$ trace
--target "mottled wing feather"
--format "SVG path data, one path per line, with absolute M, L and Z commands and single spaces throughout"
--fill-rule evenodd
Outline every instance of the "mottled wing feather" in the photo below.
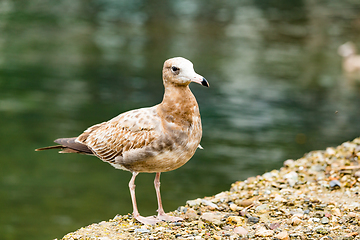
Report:
M 93 151 L 96 156 L 105 161 L 114 162 L 115 157 L 121 155 L 125 152 L 134 149 L 142 148 L 152 142 L 158 135 L 155 129 L 160 120 L 157 115 L 154 107 L 150 108 L 146 108 L 130 111 L 122 114 L 114 118 L 107 122 L 100 123 L 89 128 L 75 140 L 75 141 L 85 144 Z

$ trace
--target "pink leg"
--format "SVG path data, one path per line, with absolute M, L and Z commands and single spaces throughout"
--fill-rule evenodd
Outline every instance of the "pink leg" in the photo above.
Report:
M 158 214 L 157 219 L 167 221 L 182 221 L 183 219 L 179 217 L 170 216 L 165 213 L 163 208 L 161 199 L 160 190 L 160 172 L 159 172 L 157 173 L 156 174 L 156 178 L 155 176 L 154 184 L 156 192 L 158 203 Z
M 157 219 L 151 216 L 152 217 L 144 217 L 139 214 L 136 201 L 135 190 L 136 185 L 135 184 L 135 179 L 138 174 L 138 172 L 134 172 L 131 174 L 133 174 L 131 179 L 129 183 L 129 187 L 132 201 L 133 207 L 133 217 L 140 222 L 144 224 L 150 224 L 152 225 L 160 221 L 160 220 Z

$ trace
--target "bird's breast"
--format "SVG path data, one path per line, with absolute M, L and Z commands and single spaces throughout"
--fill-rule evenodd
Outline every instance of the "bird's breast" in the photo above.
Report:
M 124 157 L 127 163 L 125 167 L 131 171 L 142 172 L 164 172 L 173 170 L 178 168 L 185 164 L 194 154 L 198 146 L 199 146 L 202 134 L 200 116 L 193 116 L 192 119 L 191 124 L 186 127 L 178 125 L 171 121 L 166 121 L 163 123 L 163 127 L 161 135 L 149 145 L 144 148 L 124 153 Z

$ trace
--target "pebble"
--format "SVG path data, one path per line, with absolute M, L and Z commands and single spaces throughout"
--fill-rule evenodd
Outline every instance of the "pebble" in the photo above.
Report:
M 150 233 L 150 230 L 148 229 L 137 228 L 137 230 L 136 228 L 134 232 L 137 233 Z
M 199 206 L 201 203 L 202 202 L 200 198 L 193 200 L 189 200 L 185 203 L 189 206 L 192 207 Z
M 270 223 L 269 228 L 272 230 L 274 230 L 280 227 L 281 223 L 280 225 L 280 222 L 276 222 L 274 223 Z
M 100 237 L 97 239 L 102 240 L 112 240 L 110 238 L 105 236 L 106 237 Z
M 232 223 L 236 223 L 234 224 L 239 225 L 243 223 L 244 222 L 244 218 L 239 216 L 229 216 L 226 221 L 226 222 L 231 224 Z
M 333 188 L 340 188 L 341 187 L 341 183 L 337 180 L 331 180 L 329 184 L 330 187 Z
M 180 206 L 180 208 L 179 206 L 177 210 L 180 212 L 185 213 L 186 213 L 188 209 L 187 207 Z
M 250 216 L 249 218 L 248 216 L 248 222 L 253 223 L 255 224 L 259 222 L 260 219 L 257 217 Z
M 342 216 L 341 215 L 340 209 L 336 208 L 332 208 L 334 209 L 331 209 L 331 213 L 338 217 Z
M 188 221 L 193 221 L 199 218 L 199 217 L 197 213 L 194 209 L 190 208 L 186 211 L 185 215 L 185 219 L 190 220 Z
M 289 240 L 289 238 L 290 240 L 289 235 L 287 231 L 284 231 L 280 232 L 274 236 L 275 239 L 284 240 Z
M 324 235 L 329 233 L 329 230 L 323 227 L 316 227 L 314 230 L 317 232 L 315 233 L 323 234 Z
M 284 161 L 283 165 L 285 166 L 283 167 L 293 167 L 295 163 L 295 161 L 291 159 L 287 159 L 289 160 Z
M 301 219 L 296 216 L 295 216 L 291 218 L 291 223 L 294 227 L 295 226 L 299 225 L 302 221 Z
M 274 233 L 274 231 L 273 230 L 269 230 L 263 227 L 261 227 L 255 232 L 255 236 L 264 237 L 268 237 L 273 235 Z
M 243 236 L 248 234 L 248 231 L 244 228 L 240 226 L 235 228 L 234 227 L 234 231 L 233 229 L 234 233 L 235 233 Z
M 261 205 L 256 207 L 255 210 L 257 212 L 261 213 L 266 211 L 269 207 L 267 204 L 263 204 Z
M 236 211 L 238 207 L 236 204 L 232 203 L 229 205 L 229 207 L 232 211 Z
M 328 217 L 325 217 L 321 218 L 321 223 L 324 224 L 328 224 L 329 222 L 329 218 Z
M 236 200 L 235 202 L 236 204 L 242 207 L 247 207 L 251 205 L 252 203 L 253 205 L 254 200 L 252 199 L 247 199 L 245 200 L 238 200 L 240 201 Z
M 291 186 L 289 187 L 293 187 L 298 181 L 298 174 L 294 171 L 291 172 L 287 174 L 283 176 L 285 177 L 283 178 L 287 179 L 288 183 Z
M 220 212 L 206 212 L 202 214 L 201 217 L 202 220 L 212 223 L 215 225 L 221 225 L 222 223 L 221 219 L 224 217 L 224 214 Z
M 310 221 L 316 222 L 316 223 L 320 222 L 320 218 L 314 217 L 315 218 L 310 218 Z
M 220 209 L 217 205 L 210 201 L 205 199 L 203 199 L 202 198 L 201 203 L 214 209 Z

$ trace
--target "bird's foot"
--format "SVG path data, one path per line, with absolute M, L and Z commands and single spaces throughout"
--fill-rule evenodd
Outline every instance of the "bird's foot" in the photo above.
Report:
M 164 213 L 165 214 L 159 214 L 157 217 L 158 220 L 161 221 L 170 221 L 172 222 L 183 221 L 183 218 L 179 217 L 171 216 Z
M 153 216 L 145 217 L 138 215 L 139 216 L 134 216 L 135 219 L 140 222 L 146 225 L 155 225 L 156 223 L 161 221 L 161 220 Z

